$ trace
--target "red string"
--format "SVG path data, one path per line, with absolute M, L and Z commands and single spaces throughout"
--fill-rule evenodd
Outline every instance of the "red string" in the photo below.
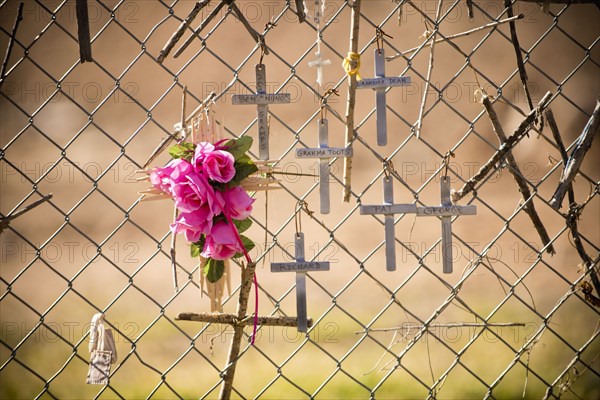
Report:
M 253 274 L 253 282 L 255 290 L 255 308 L 253 326 L 253 333 L 251 339 L 251 344 L 254 345 L 257 330 L 258 320 L 258 301 L 259 303 L 258 283 L 255 271 Z M 252 260 L 249 255 L 248 252 L 243 243 L 237 229 L 229 215 L 223 210 L 223 214 L 231 227 L 238 242 L 242 249 L 244 255 L 248 264 L 252 263 Z

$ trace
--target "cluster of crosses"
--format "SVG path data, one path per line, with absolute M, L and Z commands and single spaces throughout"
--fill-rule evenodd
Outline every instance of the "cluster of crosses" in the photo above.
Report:
M 475 205 L 461 206 L 453 204 L 450 198 L 450 181 L 447 176 L 441 177 L 441 206 L 419 207 L 415 204 L 393 204 L 393 181 L 390 175 L 386 174 L 383 179 L 383 205 L 362 205 L 359 212 L 364 215 L 384 215 L 386 267 L 388 271 L 396 270 L 394 215 L 414 213 L 419 217 L 439 217 L 442 222 L 442 260 L 444 273 L 453 273 L 451 219 L 460 215 L 476 215 Z M 237 105 L 257 105 L 257 115 L 259 159 L 269 161 L 269 135 L 268 108 L 270 104 L 285 104 L 291 102 L 290 95 L 285 93 L 267 93 L 266 76 L 266 66 L 261 63 L 256 65 L 256 93 L 236 95 L 232 96 L 232 104 Z M 328 132 L 328 120 L 320 117 L 317 122 L 318 128 L 318 148 L 300 148 L 295 151 L 296 158 L 303 159 L 315 158 L 319 160 L 319 178 L 320 212 L 327 215 L 330 211 L 330 158 L 353 157 L 353 149 L 349 147 L 339 148 L 329 147 Z M 371 89 L 375 91 L 376 109 L 377 144 L 384 147 L 387 143 L 386 92 L 391 87 L 410 85 L 410 76 L 385 76 L 385 49 L 377 48 L 374 55 L 375 63 L 375 77 L 359 80 L 356 89 Z M 306 273 L 314 271 L 328 271 L 330 266 L 328 262 L 306 261 L 304 255 L 304 237 L 302 232 L 297 232 L 295 239 L 295 262 L 271 263 L 271 272 L 296 272 L 297 327 L 300 332 L 306 332 L 308 325 L 306 293 Z M 322 76 L 321 68 L 327 64 L 318 53 L 318 59 L 310 64 L 317 67 L 319 76 Z

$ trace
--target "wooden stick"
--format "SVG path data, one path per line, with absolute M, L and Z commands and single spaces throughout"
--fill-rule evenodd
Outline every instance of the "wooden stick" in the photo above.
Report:
M 443 328 L 466 327 L 523 327 L 527 325 L 524 323 L 473 323 L 463 322 L 461 323 L 437 323 L 427 325 L 428 329 L 433 328 Z M 354 332 L 357 334 L 372 332 L 381 332 L 398 331 L 414 329 L 422 329 L 426 325 L 418 324 L 408 324 L 405 326 L 394 327 L 388 328 L 372 328 Z
M 355 75 L 348 76 L 349 82 L 346 113 L 346 122 L 345 139 L 346 147 L 352 146 L 355 137 L 354 126 L 354 113 L 356 98 L 356 84 L 357 80 Z M 359 28 L 360 20 L 360 14 L 361 0 L 354 0 L 352 5 L 351 20 L 350 51 L 354 53 L 358 53 Z M 343 199 L 344 202 L 349 202 L 351 193 L 351 181 L 352 157 L 344 157 L 344 167 L 343 180 L 344 184 Z
M 466 3 L 468 11 L 468 16 L 471 20 L 472 19 L 474 18 L 473 9 L 473 1 L 471 0 L 466 0 Z
M 600 98 L 597 100 L 595 108 L 578 141 L 577 145 L 566 164 L 557 188 L 552 198 L 549 203 L 551 207 L 558 210 L 562 206 L 562 202 L 571 182 L 575 177 L 587 152 L 591 146 L 593 140 L 599 130 L 600 124 Z
M 552 112 L 551 108 L 547 108 L 544 113 L 547 123 L 552 133 L 562 158 L 563 165 L 567 165 L 568 161 L 568 154 L 565 147 L 557 124 Z M 569 184 L 568 191 L 569 200 L 569 204 L 573 204 L 575 201 L 574 190 L 573 192 L 572 184 Z
M 229 6 L 235 15 L 255 41 L 258 45 L 262 46 L 264 56 L 270 54 L 266 45 L 264 37 L 255 30 L 250 24 L 245 17 L 241 11 L 234 2 L 233 0 L 229 0 Z
M 194 32 L 174 54 L 173 57 L 178 58 L 185 49 L 192 43 L 195 38 L 199 36 L 201 32 L 219 13 L 222 8 L 225 4 L 224 0 L 219 2 L 219 3 Z
M 78 28 L 78 37 L 80 52 L 80 62 L 93 62 L 92 55 L 90 37 L 90 33 L 88 11 L 88 7 L 87 0 L 76 0 L 76 9 Z
M 459 191 L 454 191 L 451 195 L 453 202 L 456 202 L 474 190 L 476 184 L 486 177 L 499 161 L 527 134 L 539 116 L 547 106 L 552 96 L 550 92 L 547 92 L 538 104 L 538 108 L 531 111 L 520 124 L 513 134 L 500 146 L 498 150 L 478 172 L 465 183 Z
M 458 38 L 466 36 L 486 29 L 495 27 L 512 21 L 516 21 L 524 18 L 524 14 L 519 14 L 519 15 L 483 25 L 473 29 L 459 33 L 447 36 L 442 38 L 436 39 L 435 43 L 439 43 L 449 41 Z M 391 56 L 386 57 L 386 61 L 390 61 L 405 55 L 411 54 L 413 53 L 421 48 L 421 46 L 417 46 Z
M 49 200 L 53 197 L 53 194 L 48 194 L 40 199 L 17 211 L 3 218 L 0 218 L 0 233 L 9 226 L 10 221 L 11 221 L 24 214 L 30 211 L 43 203 Z
M 233 325 L 234 333 L 230 347 L 226 366 L 222 372 L 223 380 L 219 397 L 222 400 L 226 400 L 230 399 L 231 395 L 233 381 L 243 335 L 244 326 L 239 324 Z M 256 265 L 255 263 L 248 263 L 241 271 L 241 282 L 237 310 L 237 321 L 244 321 L 247 317 L 246 313 L 247 309 L 249 296 L 253 282 L 253 277 Z
M 9 60 L 15 41 L 16 34 L 20 23 L 23 18 L 23 14 L 24 2 L 20 2 L 18 8 L 17 15 L 12 29 L 10 38 L 8 43 L 7 50 L 1 69 L 0 74 L 0 88 L 4 80 L 5 76 L 8 65 Z
M 179 292 L 178 291 L 178 283 L 176 267 L 176 241 L 177 235 L 175 231 L 171 231 L 171 244 L 170 253 L 171 259 L 172 275 L 175 293 Z M 173 217 L 173 223 L 175 223 L 177 219 L 179 212 L 178 208 L 175 206 L 173 206 L 174 210 Z
M 429 90 L 432 72 L 434 64 L 434 51 L 435 47 L 438 28 L 435 28 L 431 39 L 430 54 L 427 73 L 424 90 L 423 91 L 422 101 L 420 106 L 416 129 L 415 128 L 416 138 L 419 139 L 421 130 L 424 111 L 426 105 L 427 95 Z M 443 0 L 439 0 L 435 18 L 436 24 L 439 22 Z
M 518 1 L 532 3 L 536 3 L 541 4 L 539 3 L 545 2 L 555 4 L 598 4 L 598 0 L 520 0 Z
M 198 313 L 180 313 L 174 320 L 190 321 L 208 323 L 226 324 L 234 326 L 238 325 L 242 326 L 253 325 L 253 316 L 249 315 L 240 320 L 236 315 L 232 314 L 206 313 L 196 314 Z M 258 316 L 258 325 L 270 326 L 293 327 L 297 327 L 297 317 L 279 316 Z M 307 323 L 310 328 L 313 324 L 313 320 L 309 318 Z
M 514 21 L 509 22 L 511 38 L 514 48 L 516 56 L 517 64 L 522 85 L 524 89 L 530 110 L 534 109 L 533 108 L 533 104 L 529 90 L 528 85 L 528 79 L 524 64 L 519 42 Z M 507 15 L 509 18 L 514 16 L 512 6 L 513 0 L 504 0 L 504 5 L 507 10 Z
M 209 4 L 211 0 L 203 0 L 195 2 L 196 3 L 186 18 L 182 21 L 180 25 L 167 42 L 159 53 L 157 60 L 160 64 L 163 62 L 175 45 L 181 38 L 185 32 L 201 10 Z
M 506 154 L 506 160 L 508 164 L 508 170 L 516 182 L 522 195 L 523 200 L 525 203 L 523 209 L 530 218 L 539 235 L 546 250 L 551 255 L 555 254 L 550 238 L 536 210 L 530 189 L 511 151 Z M 501 143 L 505 142 L 507 138 L 497 116 L 490 99 L 487 95 L 484 95 L 482 101 L 492 125 L 493 129 Z
M 304 9 L 304 0 L 295 0 L 296 8 L 297 11 L 296 11 L 298 18 L 300 24 L 306 20 L 306 15 Z

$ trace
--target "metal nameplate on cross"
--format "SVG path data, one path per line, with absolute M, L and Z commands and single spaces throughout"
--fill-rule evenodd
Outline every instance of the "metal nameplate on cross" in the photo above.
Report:
M 391 271 L 396 270 L 395 235 L 394 214 L 417 213 L 417 208 L 415 204 L 393 204 L 393 182 L 391 176 L 384 176 L 383 180 L 384 204 L 380 205 L 364 205 L 360 206 L 360 215 L 370 215 L 383 214 L 385 217 L 385 242 L 386 264 L 386 270 Z
M 386 89 L 390 87 L 405 86 L 411 83 L 411 79 L 409 76 L 389 77 L 385 77 L 385 52 L 383 48 L 375 50 L 375 78 L 363 79 L 357 82 L 357 89 L 364 89 L 368 88 L 376 90 L 376 112 L 377 134 L 377 144 L 384 147 L 387 143 L 387 127 L 386 104 Z
M 267 94 L 266 73 L 266 68 L 264 64 L 258 64 L 255 66 L 256 74 L 256 87 L 257 93 L 248 95 L 234 95 L 232 98 L 232 105 L 257 105 L 258 137 L 259 155 L 259 159 L 264 160 L 269 160 L 269 137 L 268 114 L 268 104 L 286 104 L 291 102 L 291 97 L 289 93 L 271 94 Z
M 296 158 L 302 159 L 309 158 L 319 158 L 319 172 L 320 210 L 321 214 L 328 214 L 330 211 L 330 201 L 329 178 L 330 174 L 329 163 L 329 159 L 335 157 L 352 157 L 353 151 L 352 147 L 340 148 L 334 148 L 328 147 L 328 119 L 318 119 L 319 143 L 319 148 L 305 148 L 296 150 Z
M 440 181 L 441 189 L 441 206 L 423 207 L 417 207 L 417 216 L 420 217 L 434 216 L 441 217 L 442 221 L 442 251 L 443 273 L 452 273 L 453 269 L 452 248 L 452 241 L 451 220 L 452 216 L 465 215 L 476 215 L 476 205 L 471 205 L 463 206 L 452 204 L 450 197 L 450 180 L 448 176 L 443 176 Z
M 300 232 L 295 234 L 295 256 L 296 262 L 271 263 L 271 272 L 296 272 L 296 292 L 297 310 L 298 332 L 306 332 L 308 327 L 307 316 L 306 285 L 306 271 L 328 271 L 330 268 L 330 262 L 320 262 L 316 261 L 310 262 L 305 261 L 304 246 L 304 234 Z

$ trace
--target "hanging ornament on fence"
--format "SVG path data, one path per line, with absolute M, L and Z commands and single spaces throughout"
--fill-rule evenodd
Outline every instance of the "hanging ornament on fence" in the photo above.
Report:
M 325 8 L 325 0 L 315 0 L 314 3 L 315 7 L 314 16 L 314 21 L 317 27 L 317 38 L 316 45 L 317 49 L 315 53 L 316 59 L 308 62 L 309 67 L 317 67 L 317 77 L 316 81 L 320 87 L 324 84 L 323 71 L 323 67 L 331 64 L 331 61 L 328 59 L 324 59 L 321 50 L 322 39 L 321 26 L 321 21 Z

